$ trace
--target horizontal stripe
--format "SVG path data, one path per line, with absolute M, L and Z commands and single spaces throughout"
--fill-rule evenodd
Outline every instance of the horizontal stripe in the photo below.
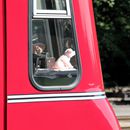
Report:
M 57 14 L 53 15 L 49 15 L 47 14 L 41 15 L 43 14 L 40 15 L 39 13 L 38 15 L 34 15 L 33 18 L 40 18 L 38 19 L 45 18 L 71 18 L 71 16 L 67 15 L 55 15 Z
M 44 97 L 42 98 L 47 97 L 68 97 L 72 96 L 70 97 L 75 96 L 94 96 L 103 95 L 106 93 L 104 92 L 87 92 L 83 93 L 66 93 L 60 94 L 62 93 L 58 94 L 36 94 L 22 95 L 10 95 L 9 94 L 8 99 L 15 99 L 13 98 L 17 99 L 21 98 L 19 99 L 23 98 L 21 99 L 28 98 L 39 98 Z
M 58 94 L 40 94 L 24 95 L 9 95 L 8 98 L 8 103 L 22 103 L 26 102 L 24 103 L 29 102 L 40 102 L 55 101 L 64 101 L 79 100 L 88 100 L 101 99 L 106 98 L 105 93 L 106 92 L 87 92 L 85 93 L 74 93 Z
M 102 99 L 106 98 L 106 96 L 97 96 L 95 97 L 78 97 L 64 98 L 52 98 L 46 99 L 48 98 L 42 99 L 21 99 L 17 100 L 19 99 L 15 100 L 8 100 L 8 103 L 24 103 L 31 102 L 29 103 L 34 102 L 46 102 L 59 101 L 71 101 L 76 100 L 74 101 L 85 100 L 89 100 Z

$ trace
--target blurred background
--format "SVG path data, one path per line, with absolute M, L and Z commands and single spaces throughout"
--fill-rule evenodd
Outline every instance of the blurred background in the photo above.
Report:
M 96 24 L 98 39 L 100 52 L 101 62 L 103 74 L 104 83 L 107 96 L 109 100 L 112 105 L 118 119 L 123 130 L 130 130 L 130 0 L 93 0 Z

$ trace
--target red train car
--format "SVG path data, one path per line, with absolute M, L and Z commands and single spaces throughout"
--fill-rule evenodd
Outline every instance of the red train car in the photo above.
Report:
M 0 71 L 0 130 L 79 130 L 120 130 L 118 122 L 109 103 L 106 98 L 102 78 L 97 41 L 92 4 L 92 0 L 17 0 L 0 0 L 0 58 L 1 58 Z

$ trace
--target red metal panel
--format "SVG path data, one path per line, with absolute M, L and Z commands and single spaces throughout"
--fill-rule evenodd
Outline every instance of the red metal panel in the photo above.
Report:
M 37 103 L 23 104 L 9 104 L 8 107 L 8 130 L 119 130 L 119 127 L 116 119 L 115 118 L 113 113 L 110 108 L 107 101 L 105 100 L 98 100 L 94 101 L 82 101 L 52 102 Z
M 30 82 L 29 78 L 28 53 L 28 10 L 28 0 L 6 0 L 7 4 L 6 6 L 7 16 L 7 62 L 8 60 L 7 69 L 7 77 L 8 95 L 19 94 L 29 94 L 48 93 L 75 92 L 98 91 L 103 91 L 103 85 L 101 73 L 100 69 L 100 65 L 98 53 L 97 40 L 96 35 L 93 15 L 92 4 L 91 0 L 73 0 L 74 13 L 79 47 L 80 54 L 82 66 L 82 77 L 80 82 L 76 88 L 72 90 L 68 91 L 59 91 L 45 92 L 39 91 L 34 88 Z M 53 130 L 51 129 L 58 130 L 92 130 L 119 130 L 118 124 L 112 111 L 106 100 L 80 101 L 74 101 L 48 102 L 30 103 L 8 104 L 8 120 L 7 122 L 8 130 L 44 130 Z
M 7 41 L 8 47 L 7 52 L 8 64 L 7 68 L 8 74 L 8 82 L 7 80 L 8 88 L 8 94 L 19 94 L 38 93 L 46 93 L 44 92 L 40 92 L 34 88 L 33 87 L 30 82 L 28 74 L 28 0 L 24 0 L 20 1 L 14 0 L 13 1 L 7 0 L 7 32 Z M 82 66 L 82 77 L 80 82 L 76 88 L 72 90 L 68 91 L 70 92 L 98 91 L 102 91 L 103 89 L 103 84 L 101 75 L 99 58 L 98 54 L 97 41 L 95 33 L 95 28 L 93 16 L 92 4 L 91 0 L 83 1 L 85 0 L 73 0 L 74 13 L 78 40 L 80 50 L 80 54 Z M 67 92 L 67 91 L 61 91 L 63 92 Z
M 99 59 L 98 44 L 95 29 L 94 17 L 92 5 L 92 0 L 73 0 L 74 9 L 75 19 L 76 24 L 77 34 L 81 56 L 82 66 L 83 75 L 82 73 L 82 79 L 80 83 L 86 87 L 86 91 L 92 91 L 97 88 L 98 90 L 98 88 L 102 90 L 103 90 L 103 84 L 102 80 L 100 63 Z
M 4 14 L 5 16 L 4 11 L 4 0 L 1 0 L 0 3 L 0 130 L 4 130 Z

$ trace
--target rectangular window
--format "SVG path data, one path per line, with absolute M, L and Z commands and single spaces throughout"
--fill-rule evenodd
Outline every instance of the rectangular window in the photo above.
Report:
M 34 16 L 32 17 L 38 18 L 42 18 L 40 17 L 45 18 L 67 18 L 71 17 L 70 8 L 69 0 L 34 0 L 33 5 L 33 12 Z
M 70 18 L 60 18 L 61 12 L 60 12 L 56 14 L 60 17 L 58 19 L 55 14 L 53 15 L 51 11 L 53 10 L 58 11 L 58 10 L 65 11 L 67 7 L 67 6 L 66 2 L 70 2 L 67 0 L 55 0 L 34 0 L 34 4 L 36 1 L 36 6 L 39 10 L 43 11 L 39 17 L 39 18 L 34 17 L 29 21 L 31 22 L 30 31 L 30 76 L 33 83 L 38 89 L 43 90 L 60 90 L 69 89 L 73 88 L 76 84 L 77 83 L 77 79 L 79 79 L 79 57 L 77 49 L 77 43 L 75 38 L 75 32 L 72 19 Z M 52 18 L 43 18 L 45 11 L 49 13 L 46 15 L 50 15 L 54 17 Z M 48 5 L 48 1 L 50 2 Z

